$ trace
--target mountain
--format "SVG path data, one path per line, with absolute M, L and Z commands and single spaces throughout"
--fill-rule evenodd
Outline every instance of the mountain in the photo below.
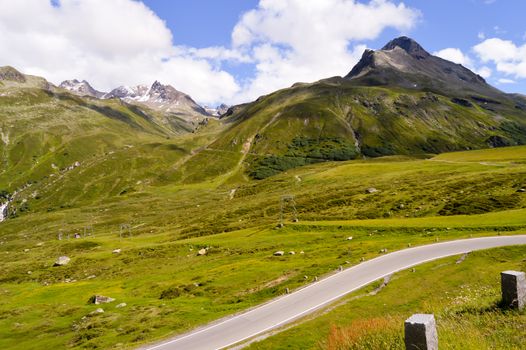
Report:
M 97 98 L 101 98 L 105 93 L 95 90 L 86 80 L 79 81 L 74 79 L 72 80 L 66 80 L 61 83 L 59 87 L 67 90 L 76 95 L 81 96 L 87 96 Z
M 21 73 L 14 68 L 9 66 L 5 66 L 0 68 L 0 81 L 10 81 L 20 83 L 25 83 L 27 79 L 25 75 Z
M 37 88 L 49 90 L 54 88 L 53 84 L 49 83 L 46 79 L 40 77 L 29 75 L 24 74 L 20 72 L 14 68 L 10 66 L 0 67 L 0 87 L 8 88 L 12 86 L 18 88 Z
M 55 87 L 43 78 L 23 74 L 11 67 L 0 67 L 0 191 L 5 190 L 12 194 L 30 186 L 37 193 L 51 202 L 57 198 L 70 196 L 76 200 L 95 199 L 118 193 L 138 180 L 126 180 L 134 174 L 155 177 L 159 164 L 171 164 L 186 151 L 172 143 L 178 135 L 191 133 L 195 127 L 174 117 L 169 128 L 159 120 L 167 120 L 154 113 L 117 99 L 100 99 L 82 97 L 60 88 Z M 15 203 L 19 198 L 15 197 L 15 201 L 10 207 L 10 214 L 23 203 Z M 115 176 L 114 180 L 102 184 L 107 176 Z M 79 172 L 83 174 L 82 181 L 78 176 Z
M 415 41 L 407 37 L 401 37 L 391 41 L 378 51 L 366 50 L 358 64 L 344 77 L 357 85 L 372 86 L 382 86 L 399 87 L 408 89 L 432 91 L 444 95 L 468 96 L 474 94 L 489 97 L 502 97 L 503 93 L 491 86 L 479 75 L 462 66 L 430 54 Z
M 229 165 L 233 176 L 248 174 L 251 178 L 261 179 L 295 167 L 318 162 L 398 155 L 425 156 L 442 152 L 526 144 L 526 104 L 523 96 L 504 93 L 489 85 L 483 78 L 464 67 L 432 55 L 411 38 L 401 37 L 390 42 L 378 51 L 367 50 L 357 65 L 344 77 L 333 77 L 308 84 L 302 83 L 261 97 L 251 103 L 232 107 L 221 119 L 228 127 L 206 150 L 194 156 L 190 165 L 206 160 L 209 177 L 215 176 Z M 212 151 L 231 155 L 228 159 L 210 156 Z M 187 181 L 194 181 L 189 167 L 186 171 Z
M 220 104 L 214 108 L 206 106 L 204 106 L 204 108 L 208 114 L 212 115 L 213 116 L 220 117 L 226 113 L 230 107 L 231 106 L 229 106 L 225 104 Z
M 204 108 L 199 105 L 188 95 L 177 90 L 170 85 L 164 85 L 156 80 L 151 86 L 141 85 L 133 87 L 121 86 L 102 96 L 103 99 L 118 98 L 132 104 L 141 105 L 162 113 L 179 117 L 190 122 L 197 123 L 210 116 Z
M 150 86 L 144 85 L 140 85 L 132 87 L 124 86 L 117 87 L 108 93 L 101 92 L 94 89 L 86 80 L 80 81 L 75 79 L 63 81 L 59 87 L 81 97 L 90 97 L 100 99 L 112 99 L 117 98 L 124 102 L 141 108 L 153 118 L 155 122 L 176 132 L 180 131 L 181 127 L 189 131 L 193 130 L 199 126 L 205 119 L 211 116 L 207 111 L 196 103 L 190 96 L 179 91 L 169 85 L 164 85 L 156 81 Z

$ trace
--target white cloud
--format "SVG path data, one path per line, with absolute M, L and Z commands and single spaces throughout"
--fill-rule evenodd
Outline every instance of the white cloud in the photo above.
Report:
M 497 81 L 500 84 L 515 84 L 516 82 L 516 81 L 509 79 L 502 78 Z
M 492 71 L 489 67 L 485 66 L 482 67 L 478 69 L 475 69 L 474 72 L 478 74 L 484 78 L 486 79 L 488 78 L 492 75 Z
M 413 27 L 421 14 L 416 10 L 409 8 L 402 3 L 397 5 L 390 1 L 382 0 L 373 0 L 366 4 L 351 0 L 261 0 L 257 9 L 249 11 L 242 16 L 232 33 L 233 46 L 251 56 L 256 63 L 256 76 L 247 83 L 243 94 L 239 95 L 239 100 L 248 100 L 277 89 L 286 87 L 298 81 L 313 81 L 336 75 L 345 75 L 359 59 L 365 48 L 363 41 L 377 38 L 382 31 L 389 27 L 402 31 L 407 31 Z
M 200 102 L 210 104 L 223 101 L 229 103 L 245 102 L 300 81 L 312 81 L 336 75 L 345 75 L 358 60 L 365 48 L 364 41 L 377 38 L 386 28 L 393 28 L 401 32 L 409 31 L 418 21 L 420 13 L 416 10 L 390 0 L 371 0 L 367 3 L 350 0 L 261 0 L 256 8 L 243 14 L 232 32 L 232 48 L 218 47 L 195 48 L 174 44 L 171 31 L 158 16 L 140 1 L 126 0 L 57 0 L 53 1 L 41 0 L 0 0 L 0 65 L 12 65 L 24 72 L 43 76 L 55 83 L 74 78 L 89 80 L 95 88 L 106 91 L 121 84 L 131 85 L 159 80 L 187 93 Z M 254 65 L 255 75 L 236 80 L 233 75 L 222 68 L 225 62 L 239 62 Z
M 507 40 L 503 40 L 499 38 L 490 38 L 475 46 L 473 49 L 483 63 L 494 63 L 499 72 L 519 78 L 526 78 L 526 44 L 519 46 L 515 45 L 512 41 Z
M 500 27 L 500 26 L 497 25 L 493 27 L 494 30 L 496 34 L 505 34 L 508 32 Z
M 447 48 L 434 53 L 432 54 L 455 63 L 460 64 L 466 67 L 472 67 L 473 65 L 473 61 L 459 49 L 457 48 Z
M 486 79 L 490 77 L 493 71 L 488 67 L 484 66 L 477 68 L 475 63 L 473 59 L 466 54 L 463 53 L 461 49 L 455 48 L 448 48 L 432 53 L 434 55 L 455 63 L 460 64 Z
M 478 39 L 483 40 L 487 37 L 486 36 L 484 32 L 479 32 L 477 35 Z
M 27 73 L 41 75 L 55 83 L 74 78 L 87 79 L 98 89 L 108 90 L 121 84 L 151 83 L 156 80 L 171 84 L 200 101 L 211 102 L 229 98 L 240 89 L 232 75 L 219 69 L 207 60 L 213 53 L 193 52 L 186 48 L 172 46 L 172 34 L 161 19 L 141 2 L 126 0 L 93 0 L 87 1 L 61 0 L 59 6 L 53 6 L 50 1 L 36 0 L 0 0 L 0 41 L 2 45 L 0 52 L 0 65 L 12 65 Z M 221 51 L 217 56 L 229 54 Z

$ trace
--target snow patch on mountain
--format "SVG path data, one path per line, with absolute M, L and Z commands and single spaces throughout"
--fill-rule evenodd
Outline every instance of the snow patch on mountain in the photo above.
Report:
M 225 104 L 221 104 L 215 107 L 215 108 L 207 106 L 203 106 L 207 113 L 208 113 L 213 116 L 218 117 L 219 117 L 227 112 L 229 108 L 229 106 Z
M 76 79 L 71 80 L 66 80 L 61 83 L 59 87 L 67 90 L 77 95 L 82 96 L 89 96 L 97 98 L 103 98 L 104 93 L 96 90 L 85 80 L 80 81 Z

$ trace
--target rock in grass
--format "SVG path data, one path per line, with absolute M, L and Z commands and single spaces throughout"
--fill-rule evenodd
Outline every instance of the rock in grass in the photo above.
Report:
M 112 253 L 117 254 L 121 253 L 121 249 L 116 249 L 112 251 Z
M 104 309 L 101 308 L 97 308 L 97 309 L 91 312 L 90 311 L 90 315 L 94 315 L 102 313 L 104 313 Z
M 379 192 L 376 188 L 372 187 L 368 188 L 364 191 L 368 194 L 371 194 Z
M 65 256 L 60 256 L 55 262 L 53 266 L 62 266 L 67 265 L 70 261 L 71 259 L 69 257 Z
M 207 249 L 205 248 L 203 248 L 199 250 L 198 253 L 199 256 L 202 256 L 207 254 Z
M 95 295 L 91 297 L 88 302 L 92 304 L 96 304 L 96 305 L 104 303 L 109 303 L 115 301 L 115 299 L 110 297 L 99 295 Z
M 127 306 L 127 304 L 125 303 L 121 303 L 117 305 L 116 304 L 116 308 L 122 308 Z
M 282 256 L 284 255 L 284 251 L 277 251 L 272 255 L 277 256 Z

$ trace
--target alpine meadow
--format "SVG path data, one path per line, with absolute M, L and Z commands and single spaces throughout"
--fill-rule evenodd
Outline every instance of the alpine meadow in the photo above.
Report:
M 366 49 L 342 74 L 307 83 L 300 82 L 240 103 L 204 104 L 161 75 L 140 85 L 123 85 L 101 92 L 87 81 L 70 78 L 59 84 L 32 74 L 39 67 L 0 61 L 0 108 L 0 349 L 308 349 L 319 350 L 370 349 L 467 349 L 525 349 L 526 333 L 526 94 L 505 92 L 489 83 L 473 61 L 461 65 L 425 48 L 408 36 L 398 36 L 376 50 Z M 439 335 L 423 344 L 411 339 L 411 315 L 433 315 L 432 331 Z M 347 5 L 410 9 L 399 1 L 330 0 Z M 55 12 L 89 2 L 52 1 Z M 274 1 L 262 0 L 250 17 L 273 6 L 287 12 Z M 510 275 L 516 277 L 512 303 L 507 302 Z M 135 6 L 147 8 L 148 2 L 129 1 Z M 205 51 L 190 51 L 202 61 Z M 271 23 L 277 27 L 281 15 L 276 15 Z M 174 46 L 173 56 L 186 47 Z

